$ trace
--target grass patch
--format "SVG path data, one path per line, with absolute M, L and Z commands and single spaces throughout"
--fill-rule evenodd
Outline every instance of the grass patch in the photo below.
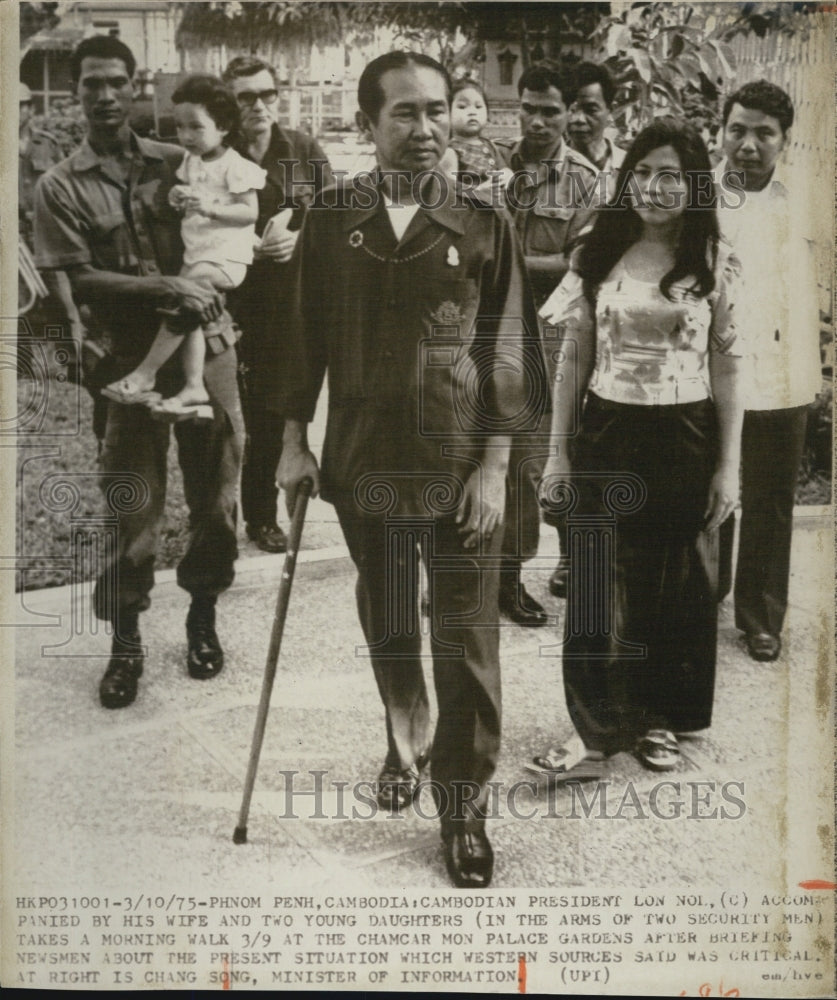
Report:
M 17 449 L 17 490 L 16 555 L 26 563 L 17 573 L 15 589 L 24 590 L 68 584 L 74 579 L 90 580 L 94 573 L 95 554 L 83 529 L 83 522 L 108 513 L 97 483 L 97 444 L 92 428 L 93 404 L 87 392 L 59 374 L 47 381 L 45 394 L 38 379 L 18 379 L 18 413 L 22 424 Z M 808 437 L 797 490 L 797 504 L 824 505 L 831 504 L 831 389 L 813 404 Z M 173 434 L 168 456 L 167 505 L 161 532 L 157 568 L 176 567 L 188 543 L 188 512 L 185 502 L 175 440 Z M 334 543 L 338 535 L 334 526 L 309 525 L 303 540 L 304 549 Z M 263 554 L 240 537 L 240 546 L 246 554 Z M 77 574 L 71 564 L 74 530 L 77 534 L 76 549 Z M 72 483 L 73 497 L 59 487 L 61 481 Z M 74 501 L 68 509 L 67 500 Z
M 73 568 L 69 563 L 73 552 L 73 536 L 75 532 L 75 558 L 80 572 L 74 578 L 91 579 L 94 574 L 93 536 L 85 533 L 83 523 L 108 514 L 108 509 L 98 485 L 97 468 L 97 442 L 92 430 L 93 403 L 87 392 L 70 381 L 51 379 L 48 385 L 43 422 L 38 427 L 35 420 L 26 424 L 18 438 L 17 481 L 16 553 L 27 565 L 17 573 L 17 590 L 63 585 L 74 579 Z M 175 440 L 173 434 L 168 456 L 167 500 L 158 553 L 158 567 L 165 568 L 175 566 L 185 550 L 188 540 L 188 511 L 185 502 Z M 18 379 L 18 414 L 32 408 L 29 401 L 38 401 L 37 383 L 32 380 Z M 71 483 L 72 497 L 62 483 Z

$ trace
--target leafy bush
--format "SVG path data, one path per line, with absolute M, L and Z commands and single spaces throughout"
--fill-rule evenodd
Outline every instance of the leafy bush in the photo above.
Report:
M 80 103 L 76 98 L 56 98 L 51 103 L 50 109 L 47 114 L 38 116 L 34 119 L 35 126 L 53 136 L 61 147 L 65 155 L 72 153 L 80 144 L 85 134 L 85 124 Z
M 713 131 L 717 126 L 717 101 L 720 91 L 733 77 L 735 66 L 732 50 L 722 39 L 715 25 L 709 26 L 702 14 L 689 4 L 651 3 L 633 7 L 616 16 L 603 18 L 592 37 L 599 50 L 599 56 L 612 72 L 618 88 L 613 110 L 614 120 L 622 133 L 631 138 L 657 114 L 664 112 L 692 120 L 697 128 Z

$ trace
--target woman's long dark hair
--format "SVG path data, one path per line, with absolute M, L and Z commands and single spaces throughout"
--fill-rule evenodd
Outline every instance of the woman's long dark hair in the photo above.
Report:
M 651 151 L 669 145 L 676 151 L 688 183 L 687 206 L 681 218 L 683 223 L 673 268 L 660 280 L 660 289 L 667 298 L 674 283 L 688 277 L 694 278 L 692 290 L 701 297 L 708 295 L 715 287 L 714 273 L 719 236 L 716 208 L 716 198 L 711 165 L 706 147 L 700 135 L 692 126 L 672 118 L 660 118 L 642 130 L 632 144 L 618 173 L 616 195 L 609 205 L 599 210 L 591 232 L 580 248 L 577 268 L 582 278 L 586 297 L 593 304 L 598 287 L 629 248 L 641 236 L 641 219 L 628 202 L 634 168 Z

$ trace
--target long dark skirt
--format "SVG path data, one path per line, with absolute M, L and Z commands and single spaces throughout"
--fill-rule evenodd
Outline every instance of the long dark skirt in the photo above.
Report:
M 572 721 L 587 746 L 609 754 L 632 747 L 649 728 L 663 728 L 682 733 L 706 728 L 711 722 L 716 656 L 717 608 L 717 532 L 702 531 L 709 487 L 717 456 L 717 420 L 712 401 L 666 406 L 613 404 L 588 393 L 573 465 L 577 502 L 569 517 L 571 571 L 563 652 L 564 689 Z

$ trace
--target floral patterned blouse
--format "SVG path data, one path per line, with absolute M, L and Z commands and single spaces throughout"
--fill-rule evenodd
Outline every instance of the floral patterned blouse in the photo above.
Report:
M 662 294 L 657 283 L 632 278 L 621 259 L 598 288 L 595 316 L 583 292 L 581 276 L 571 269 L 541 309 L 540 315 L 548 323 L 562 326 L 566 336 L 588 332 L 595 326 L 596 340 L 595 366 L 588 388 L 599 397 L 615 402 L 645 405 L 668 405 L 694 402 L 711 397 L 708 351 L 739 355 L 734 309 L 741 272 L 740 263 L 726 246 L 719 247 L 715 289 L 702 299 L 689 290 L 690 280 L 684 279 L 670 289 L 671 300 Z

